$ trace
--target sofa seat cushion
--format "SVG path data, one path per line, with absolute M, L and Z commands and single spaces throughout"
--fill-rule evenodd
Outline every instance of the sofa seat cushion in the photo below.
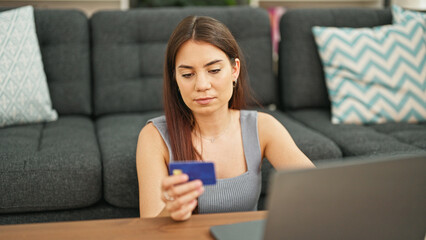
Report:
M 311 160 L 316 164 L 322 160 L 337 159 L 342 157 L 342 153 L 336 144 L 331 140 L 320 133 L 299 123 L 282 111 L 271 111 L 264 109 L 256 109 L 261 112 L 265 112 L 274 116 L 286 128 L 301 151 Z M 263 197 L 266 195 L 269 185 L 270 178 L 275 170 L 268 160 L 265 158 L 262 163 L 261 169 L 262 173 L 262 180 L 261 199 L 259 200 L 258 209 L 263 210 L 265 209 L 265 205 Z M 286 158 L 284 154 L 282 158 Z
M 19 224 L 38 223 L 55 222 L 72 221 L 93 220 L 102 219 L 125 218 L 135 218 L 139 217 L 139 213 L 138 209 L 126 209 L 114 207 L 107 203 L 101 200 L 95 204 L 89 207 L 82 208 L 69 210 L 62 210 L 39 212 L 29 212 L 17 214 L 16 213 L 0 214 L 0 225 L 11 224 Z
M 0 129 L 0 186 L 0 213 L 5 213 L 62 209 L 68 209 L 88 206 L 98 201 L 101 197 L 102 185 L 100 156 L 93 123 L 88 117 L 71 116 L 59 117 L 56 122 L 8 127 Z
M 149 119 L 162 115 L 162 111 L 154 111 L 141 114 L 131 114 L 111 115 L 102 117 L 97 120 L 96 127 L 101 151 L 103 168 L 104 197 L 107 202 L 117 207 L 132 208 L 138 208 L 139 205 L 138 184 L 136 168 L 136 149 L 139 133 Z
M 370 126 L 376 131 L 387 134 L 395 138 L 399 141 L 415 146 L 424 150 L 426 150 L 426 123 L 413 124 L 405 123 L 385 123 L 387 124 L 382 124 Z
M 258 111 L 260 111 L 268 113 L 275 117 L 285 127 L 292 137 L 296 144 L 302 152 L 304 152 L 307 157 L 313 161 L 319 161 L 325 159 L 339 158 L 343 155 L 340 150 L 336 144 L 331 140 L 319 132 L 305 126 L 291 117 L 287 114 L 281 111 L 270 111 L 262 109 Z
M 380 127 L 377 125 L 343 125 L 336 125 L 331 123 L 330 118 L 330 111 L 325 109 L 310 109 L 305 110 L 298 110 L 289 112 L 291 116 L 302 122 L 304 124 L 328 137 L 338 145 L 342 152 L 344 157 L 351 156 L 373 155 L 390 154 L 395 154 L 425 152 L 422 148 L 411 144 L 407 141 L 403 140 L 403 137 L 398 138 L 386 132 L 384 128 L 380 131 Z M 412 124 L 414 130 L 416 124 Z M 399 125 L 401 123 L 394 123 L 395 125 Z M 408 135 L 403 134 L 408 139 Z
M 99 119 L 96 123 L 97 131 L 102 155 L 104 187 L 104 196 L 106 201 L 111 204 L 118 207 L 134 208 L 138 208 L 138 183 L 136 169 L 136 151 L 138 136 L 140 131 L 145 125 L 148 119 L 164 114 L 159 111 L 154 111 L 143 114 L 126 114 L 105 116 Z M 342 157 L 342 155 L 338 147 L 329 139 L 317 132 L 305 127 L 283 113 L 279 111 L 258 110 L 269 113 L 279 120 L 288 130 L 301 150 L 312 160 L 330 159 Z M 269 177 L 274 170 L 270 163 L 265 159 L 262 168 L 262 193 L 265 194 L 268 186 Z

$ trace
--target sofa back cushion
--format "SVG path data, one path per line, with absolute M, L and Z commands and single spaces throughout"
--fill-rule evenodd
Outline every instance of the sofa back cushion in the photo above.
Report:
M 76 10 L 47 10 L 35 9 L 34 14 L 37 36 L 42 56 L 42 60 L 48 84 L 51 99 L 53 107 L 60 115 L 69 114 L 80 114 L 87 115 L 91 114 L 90 55 L 90 47 L 88 23 L 87 17 L 81 12 Z M 0 12 L 8 9 L 6 8 L 0 8 Z
M 279 50 L 279 79 L 282 93 L 280 101 L 284 108 L 293 110 L 304 108 L 330 108 L 330 102 L 328 96 L 322 65 L 312 31 L 312 26 L 350 27 L 354 28 L 378 26 L 392 23 L 392 17 L 390 9 L 360 9 L 349 8 L 345 9 L 297 9 L 286 12 L 281 19 L 280 26 L 281 40 Z
M 45 10 L 36 11 L 36 13 L 36 24 L 40 25 L 39 39 L 46 73 L 51 91 L 51 96 L 53 103 L 53 107 L 61 114 L 86 114 L 88 115 L 92 113 L 91 78 L 90 53 L 90 45 L 89 24 L 86 16 L 83 12 L 75 10 L 57 10 L 53 11 Z M 41 15 L 38 21 L 37 15 Z
M 90 41 L 88 18 L 83 12 L 75 10 L 35 10 L 35 17 L 37 33 L 41 49 L 43 62 L 53 104 L 53 108 L 57 110 L 59 114 L 83 114 L 88 115 L 92 114 L 91 91 Z
M 111 11 L 99 12 L 93 15 L 91 21 L 93 53 L 94 89 L 94 107 L 96 115 L 110 114 L 126 112 L 138 112 L 162 109 L 162 97 L 163 69 L 166 45 L 173 30 L 183 18 L 190 15 L 209 16 L 217 19 L 227 25 L 237 40 L 246 58 L 251 85 L 258 100 L 263 104 L 275 103 L 277 99 L 277 89 L 272 70 L 272 53 L 269 18 L 265 10 L 246 7 L 191 7 L 187 8 L 172 8 L 140 9 L 128 11 Z
M 0 128 L 6 126 L 47 121 L 52 121 L 57 119 L 57 112 L 52 107 L 51 101 L 41 55 L 35 27 L 34 14 L 34 10 L 31 5 L 6 11 L 0 12 Z

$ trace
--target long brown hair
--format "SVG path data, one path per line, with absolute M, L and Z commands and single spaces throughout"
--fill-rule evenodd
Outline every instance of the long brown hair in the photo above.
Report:
M 173 157 L 175 161 L 184 160 L 194 160 L 201 157 L 193 145 L 191 133 L 196 123 L 193 115 L 191 111 L 184 102 L 179 92 L 175 76 L 175 61 L 177 53 L 182 44 L 189 40 L 200 41 L 212 44 L 223 51 L 229 59 L 233 66 L 236 58 L 240 59 L 240 73 L 229 102 L 228 107 L 232 109 L 242 109 L 246 107 L 248 100 L 252 99 L 249 88 L 247 83 L 248 77 L 246 66 L 242 53 L 235 39 L 227 27 L 217 20 L 210 17 L 204 17 L 190 16 L 183 19 L 178 25 L 172 34 L 168 42 L 166 53 L 164 68 L 164 74 L 163 97 L 165 114 L 170 141 L 171 149 L 173 153 Z

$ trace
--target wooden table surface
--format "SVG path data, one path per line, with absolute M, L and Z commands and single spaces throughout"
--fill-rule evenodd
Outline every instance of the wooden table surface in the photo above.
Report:
M 247 212 L 193 215 L 190 220 L 182 222 L 176 222 L 167 217 L 144 219 L 135 218 L 119 219 L 98 220 L 82 221 L 28 224 L 8 225 L 0 225 L 0 239 L 59 239 L 63 240 L 68 239 L 100 239 L 104 240 L 111 239 L 124 239 L 128 240 L 133 239 L 153 239 L 157 240 L 164 239 L 213 239 L 209 231 L 210 227 L 216 225 L 229 224 L 254 220 L 258 220 L 266 218 L 266 211 L 259 211 L 257 212 Z

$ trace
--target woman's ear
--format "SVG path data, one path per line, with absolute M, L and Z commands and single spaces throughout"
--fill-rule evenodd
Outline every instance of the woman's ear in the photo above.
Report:
M 236 81 L 238 78 L 240 71 L 240 61 L 237 57 L 236 59 L 235 57 L 234 64 L 232 67 L 232 71 L 233 81 Z

